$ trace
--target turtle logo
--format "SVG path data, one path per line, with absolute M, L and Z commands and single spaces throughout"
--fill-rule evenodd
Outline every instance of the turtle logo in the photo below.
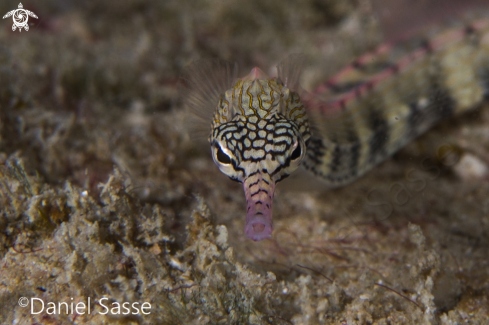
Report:
M 12 30 L 15 31 L 18 27 L 18 29 L 20 33 L 23 27 L 27 32 L 29 30 L 28 21 L 28 16 L 30 16 L 37 19 L 38 18 L 33 12 L 23 9 L 23 5 L 19 2 L 18 8 L 9 12 L 3 16 L 3 19 L 13 16 L 13 21 Z

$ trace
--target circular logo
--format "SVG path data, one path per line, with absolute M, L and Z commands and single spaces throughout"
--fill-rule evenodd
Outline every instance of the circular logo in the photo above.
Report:
M 14 23 L 18 26 L 22 26 L 27 24 L 28 16 L 25 10 L 19 9 L 18 8 L 13 16 Z
M 14 16 L 14 20 L 19 24 L 23 24 L 27 21 L 28 17 L 25 11 L 23 10 L 17 10 L 17 11 Z
M 18 301 L 19 306 L 24 307 L 28 306 L 29 302 L 29 299 L 25 297 L 21 297 Z

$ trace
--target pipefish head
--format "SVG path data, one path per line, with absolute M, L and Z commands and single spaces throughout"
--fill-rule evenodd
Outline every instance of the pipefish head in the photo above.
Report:
M 209 139 L 213 160 L 222 172 L 232 179 L 243 183 L 247 204 L 247 212 L 245 234 L 254 241 L 270 238 L 273 230 L 272 209 L 275 186 L 279 181 L 287 177 L 298 168 L 306 154 L 306 144 L 311 135 L 305 109 L 298 94 L 285 86 L 280 79 L 270 79 L 259 68 L 254 68 L 248 76 L 237 80 L 232 88 L 227 90 L 221 97 L 213 117 L 211 133 Z

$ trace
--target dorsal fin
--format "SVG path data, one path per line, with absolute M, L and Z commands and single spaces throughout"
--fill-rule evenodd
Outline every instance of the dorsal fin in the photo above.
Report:
M 187 122 L 191 125 L 190 129 L 195 137 L 202 136 L 209 131 L 213 115 L 221 97 L 228 89 L 232 88 L 233 84 L 237 78 L 237 64 L 229 61 L 217 59 L 202 59 L 193 62 L 183 70 L 181 79 L 185 87 L 181 90 L 181 94 L 186 107 L 189 111 L 187 117 Z
M 304 56 L 301 54 L 291 54 L 282 61 L 277 65 L 278 74 L 278 78 L 290 89 L 297 92 L 300 90 L 300 80 L 302 69 L 304 62 Z

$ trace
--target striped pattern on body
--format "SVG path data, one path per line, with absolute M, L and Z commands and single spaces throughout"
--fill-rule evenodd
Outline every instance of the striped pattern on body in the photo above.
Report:
M 406 55 L 405 44 L 397 46 L 389 45 L 380 47 L 375 53 L 365 55 L 313 92 L 313 98 L 308 104 L 308 113 L 316 123 L 313 127 L 312 136 L 304 163 L 305 167 L 324 179 L 331 187 L 341 186 L 353 181 L 444 118 L 456 114 L 475 108 L 489 96 L 489 19 L 478 21 L 457 29 L 450 29 L 428 40 L 413 40 L 410 45 L 415 48 Z

